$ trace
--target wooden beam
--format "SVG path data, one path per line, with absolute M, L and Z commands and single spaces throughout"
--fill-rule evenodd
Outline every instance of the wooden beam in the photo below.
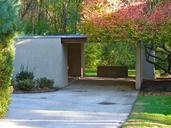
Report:
M 85 43 L 87 40 L 87 38 L 62 38 L 61 41 L 63 43 Z

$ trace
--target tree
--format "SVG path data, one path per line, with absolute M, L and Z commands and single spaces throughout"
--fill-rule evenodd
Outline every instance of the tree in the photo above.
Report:
M 101 58 L 101 52 L 102 54 L 101 49 L 101 45 L 99 44 L 94 45 L 93 43 L 89 43 L 91 44 L 86 44 L 85 47 L 85 62 L 86 68 L 91 69 L 96 69 L 97 66 L 100 62 Z
M 10 44 L 9 38 L 10 40 L 12 36 L 13 38 L 16 28 L 16 16 L 17 18 L 16 11 L 16 6 L 13 6 L 17 3 L 13 0 L 1 0 L 0 3 L 1 7 L 0 5 L 0 11 L 1 9 L 0 14 L 1 18 L 0 23 L 0 45 L 3 45 L 4 47 L 9 44 Z
M 51 1 L 43 0 L 24 0 L 22 1 L 21 2 L 21 8 L 20 12 L 21 20 L 23 21 L 24 29 L 24 33 L 29 34 L 37 34 L 41 35 L 48 34 L 58 34 L 73 33 L 77 33 L 77 25 L 80 19 L 80 13 L 82 2 L 82 0 L 49 0 Z
M 112 43 L 122 42 L 135 44 L 136 43 L 140 41 L 142 41 L 146 44 L 153 46 L 153 50 L 157 50 L 161 46 L 165 45 L 169 48 L 171 36 L 171 8 L 171 2 L 168 0 L 161 1 L 157 0 L 145 0 L 141 1 L 131 2 L 127 1 L 121 2 L 119 8 L 115 9 L 111 12 L 107 12 L 102 14 L 100 13 L 87 18 L 87 20 L 83 20 L 82 24 L 83 24 L 81 29 L 85 32 L 91 35 L 93 35 L 91 39 L 90 40 L 102 43 L 106 41 Z M 165 59 L 169 59 L 169 56 L 167 55 L 168 57 Z M 167 64 L 169 67 L 169 62 Z M 94 29 L 89 29 L 89 28 L 93 28 Z
M 99 43 L 97 44 L 101 46 L 97 49 L 100 51 L 100 55 L 96 58 L 96 62 L 98 62 L 95 67 L 98 65 L 127 65 L 131 68 L 134 68 L 135 62 L 135 51 L 133 46 L 130 42 L 127 44 L 123 43 L 126 41 L 118 41 L 118 35 L 116 39 L 113 34 L 113 33 L 119 31 L 119 27 L 114 29 L 112 25 L 111 26 L 112 21 L 108 20 L 109 21 L 105 20 L 106 16 L 106 12 L 108 14 L 110 10 L 118 10 L 116 9 L 118 8 L 110 9 L 110 6 L 114 4 L 109 2 L 105 0 L 98 0 L 94 1 L 88 0 L 83 4 L 85 4 L 83 12 L 82 24 L 81 22 L 80 28 L 82 32 L 87 34 L 90 35 L 89 40 L 88 42 L 92 42 L 91 47 L 94 45 L 98 45 L 93 43 Z M 94 54 L 92 55 L 86 56 L 86 60 L 92 60 L 90 56 L 94 56 Z M 114 3 L 119 6 L 119 1 L 118 3 Z M 91 3 L 91 6 L 87 6 L 90 5 L 87 3 Z M 120 36 L 121 39 L 123 39 L 123 36 Z M 89 62 L 85 63 L 88 64 L 88 63 Z M 120 43 L 115 43 L 118 42 Z

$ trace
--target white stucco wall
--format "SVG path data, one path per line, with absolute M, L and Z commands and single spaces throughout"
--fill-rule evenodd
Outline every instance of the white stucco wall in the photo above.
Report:
M 55 87 L 59 87 L 60 88 L 65 86 L 68 84 L 68 80 L 67 61 L 67 47 L 66 47 L 61 43 L 61 39 L 59 38 L 28 38 L 22 39 L 22 38 L 17 40 L 15 46 L 16 50 L 16 54 L 14 64 L 15 72 L 14 70 L 14 75 L 15 77 L 16 73 L 20 72 L 21 65 L 24 65 L 26 68 L 28 65 L 29 70 L 34 72 L 35 77 L 38 78 L 42 77 L 46 77 L 49 79 L 53 79 L 55 82 Z

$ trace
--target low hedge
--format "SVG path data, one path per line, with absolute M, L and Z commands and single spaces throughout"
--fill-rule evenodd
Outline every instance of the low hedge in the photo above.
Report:
M 12 81 L 13 62 L 14 55 L 14 51 L 12 46 L 11 45 L 5 46 L 5 47 L 4 49 L 4 45 L 0 44 L 0 117 L 3 117 L 5 114 L 7 112 L 10 99 L 12 91 L 11 81 Z
M 13 90 L 12 86 L 8 87 L 0 87 L 0 117 L 1 119 L 4 115 L 5 117 L 5 115 L 8 110 L 8 106 L 10 102 L 11 98 L 11 94 Z

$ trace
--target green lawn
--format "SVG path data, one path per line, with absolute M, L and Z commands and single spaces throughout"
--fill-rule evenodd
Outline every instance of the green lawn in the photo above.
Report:
M 97 76 L 97 71 L 96 70 L 86 69 L 85 71 L 85 75 L 88 76 Z
M 135 77 L 136 75 L 136 70 L 133 70 L 129 69 L 128 72 L 128 76 L 131 77 Z
M 88 76 L 97 76 L 97 71 L 96 70 L 86 69 L 85 71 L 85 75 Z M 136 71 L 134 70 L 129 70 L 128 72 L 128 76 L 131 77 L 135 77 Z
M 130 116 L 126 123 L 124 124 L 123 128 L 171 128 L 171 96 L 139 96 L 137 99 L 136 103 Z

